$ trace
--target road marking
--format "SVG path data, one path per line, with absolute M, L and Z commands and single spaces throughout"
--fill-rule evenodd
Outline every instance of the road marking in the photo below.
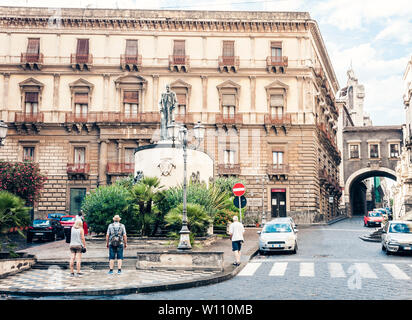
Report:
M 345 272 L 342 266 L 342 264 L 338 263 L 329 263 L 328 266 L 331 278 L 345 278 L 346 276 Z
M 406 274 L 398 267 L 394 264 L 382 264 L 387 271 L 391 274 L 393 278 L 401 280 L 408 280 L 411 278 Z
M 238 276 L 252 276 L 261 265 L 263 263 L 249 263 L 239 272 Z
M 368 263 L 356 263 L 354 264 L 356 268 L 356 269 L 361 277 L 364 278 L 373 279 L 377 279 L 377 276 L 370 267 Z
M 315 276 L 314 267 L 314 263 L 300 263 L 300 269 L 299 276 L 304 277 L 313 277 Z
M 270 271 L 269 276 L 284 276 L 288 263 L 286 262 L 277 262 L 279 263 L 274 263 L 272 268 Z

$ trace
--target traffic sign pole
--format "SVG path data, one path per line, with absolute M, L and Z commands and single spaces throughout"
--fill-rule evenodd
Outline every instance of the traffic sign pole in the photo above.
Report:
M 241 196 L 238 197 L 239 203 L 239 217 L 240 223 L 242 223 L 242 219 L 241 208 Z

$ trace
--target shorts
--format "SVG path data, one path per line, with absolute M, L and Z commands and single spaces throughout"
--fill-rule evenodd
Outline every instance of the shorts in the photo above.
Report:
M 70 249 L 71 253 L 81 253 L 82 249 L 82 246 L 77 245 L 75 246 L 70 246 Z
M 240 251 L 241 249 L 241 245 L 242 247 L 243 240 L 240 240 L 236 241 L 232 241 L 232 251 Z
M 114 247 L 110 245 L 109 248 L 109 260 L 113 260 L 117 259 L 119 260 L 123 260 L 123 245 L 117 246 L 119 247 Z

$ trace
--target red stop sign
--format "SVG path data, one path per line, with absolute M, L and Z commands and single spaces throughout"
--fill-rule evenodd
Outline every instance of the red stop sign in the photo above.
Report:
M 233 186 L 232 190 L 235 196 L 242 196 L 245 192 L 245 186 L 241 183 L 237 183 Z

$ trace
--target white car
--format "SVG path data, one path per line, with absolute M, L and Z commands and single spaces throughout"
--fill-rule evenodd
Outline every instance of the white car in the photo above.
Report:
M 298 231 L 291 222 L 289 218 L 278 218 L 269 222 L 263 227 L 262 231 L 258 231 L 259 237 L 259 251 L 262 255 L 266 252 L 283 251 L 289 251 L 293 253 L 297 253 L 298 248 L 297 241 L 297 233 Z
M 403 251 L 408 252 L 412 252 L 412 221 L 393 220 L 388 222 L 385 226 L 381 237 L 382 241 L 382 250 L 388 254 Z

